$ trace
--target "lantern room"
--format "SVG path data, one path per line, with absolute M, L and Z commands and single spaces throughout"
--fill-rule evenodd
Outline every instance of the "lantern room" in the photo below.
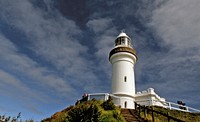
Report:
M 116 37 L 115 43 L 115 47 L 122 46 L 131 47 L 131 39 L 125 34 L 127 33 L 122 32 L 122 34 L 121 32 L 117 38 Z

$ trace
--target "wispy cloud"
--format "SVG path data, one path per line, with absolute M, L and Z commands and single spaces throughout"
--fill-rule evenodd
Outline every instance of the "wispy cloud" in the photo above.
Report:
M 108 27 L 112 25 L 112 19 L 108 18 L 100 18 L 98 19 L 89 20 L 86 25 L 88 25 L 86 26 L 90 28 L 96 33 L 100 33 L 104 32 L 108 29 L 110 28 Z
M 102 75 L 104 77 L 104 81 L 101 81 L 102 84 L 111 84 L 110 79 L 111 81 L 111 64 L 110 64 L 108 59 L 109 55 L 109 53 L 114 46 L 114 40 L 118 33 L 116 28 L 113 24 L 113 20 L 110 18 L 98 18 L 100 19 L 95 19 L 89 20 L 87 23 L 87 27 L 94 33 L 93 44 L 94 42 L 94 47 L 96 51 L 94 53 L 94 57 L 96 58 L 97 64 L 99 68 L 95 70 L 101 72 L 101 73 L 100 77 Z M 106 89 L 110 89 L 110 85 L 106 87 Z
M 64 78 L 71 77 L 71 79 L 66 79 L 74 86 L 79 87 L 83 87 L 87 84 L 86 80 L 91 81 L 96 80 L 96 77 L 91 69 L 90 64 L 91 62 L 85 59 L 81 54 L 87 54 L 87 47 L 83 45 L 77 40 L 78 36 L 81 36 L 81 31 L 77 25 L 71 20 L 67 19 L 60 14 L 56 9 L 51 8 L 50 10 L 44 11 L 39 8 L 35 8 L 33 4 L 27 1 L 22 2 L 24 3 L 20 2 L 14 4 L 10 2 L 2 2 L 8 6 L 4 8 L 3 7 L 1 12 L 4 19 L 8 24 L 12 25 L 23 32 L 27 37 L 27 41 L 30 42 L 32 47 L 29 47 L 32 51 L 36 53 L 36 55 L 43 60 L 51 64 L 58 72 L 62 72 Z M 85 74 L 84 78 L 82 75 L 83 71 Z M 9 13 L 10 16 L 6 16 L 6 13 Z M 45 6 L 50 6 L 47 2 Z M 60 86 L 64 86 L 61 83 Z M 48 83 L 51 85 L 51 82 Z
M 8 65 L 6 70 L 7 70 L 17 76 L 17 75 L 27 80 L 28 79 L 33 79 L 29 82 L 36 82 L 31 84 L 43 85 L 43 87 L 47 85 L 57 91 L 64 92 L 68 92 L 72 90 L 70 86 L 62 79 L 61 79 L 54 75 L 48 72 L 50 71 L 44 67 L 40 67 L 39 64 L 28 57 L 24 54 L 18 53 L 17 51 L 17 47 L 10 41 L 1 35 L 0 34 L 1 41 L 0 39 L 1 47 L 0 45 L 1 50 L 0 54 L 2 58 L 0 60 L 2 65 L 6 63 Z M 30 84 L 26 82 L 25 82 L 25 84 Z M 27 78 L 24 77 L 29 77 Z M 20 84 L 19 86 L 21 86 Z
M 188 48 L 192 48 L 199 47 L 200 43 L 199 44 L 199 39 L 200 37 L 198 33 L 200 29 L 200 25 L 199 20 L 200 22 L 200 16 L 197 11 L 199 10 L 200 3 L 198 0 L 194 0 L 190 1 L 185 0 L 179 1 L 181 0 L 174 1 L 170 0 L 167 2 L 162 6 L 154 11 L 153 10 L 152 23 L 153 27 L 155 28 L 157 33 L 161 36 L 164 42 L 163 43 L 171 46 L 171 49 L 176 50 L 187 50 Z
M 193 97 L 198 88 L 196 87 L 200 85 L 198 81 L 200 68 L 195 67 L 200 64 L 200 59 L 199 55 L 200 51 L 199 49 L 200 41 L 199 43 L 200 38 L 199 34 L 197 34 L 200 30 L 200 17 L 196 11 L 198 11 L 200 4 L 200 2 L 196 0 L 190 1 L 185 1 L 181 0 L 176 1 L 170 0 L 155 8 L 152 12 L 152 17 L 150 22 L 148 26 L 153 29 L 152 33 L 159 37 L 159 44 L 166 50 L 161 52 L 150 53 L 142 54 L 145 56 L 149 55 L 148 59 L 143 61 L 142 67 L 143 73 L 140 74 L 141 80 L 142 78 L 141 76 L 146 77 L 146 85 L 143 84 L 143 88 L 151 86 L 156 88 L 160 93 L 164 93 L 170 100 L 179 99 L 183 99 L 187 101 L 187 98 L 193 99 L 193 101 L 199 101 L 199 98 Z M 196 103 L 192 102 L 191 104 Z

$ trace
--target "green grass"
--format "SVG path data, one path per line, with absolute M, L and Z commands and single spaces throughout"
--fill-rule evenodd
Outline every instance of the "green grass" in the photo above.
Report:
M 92 99 L 94 100 L 87 101 L 74 106 L 71 106 L 59 112 L 56 112 L 55 114 L 50 117 L 43 120 L 41 121 L 44 122 L 70 122 L 74 121 L 81 122 L 118 122 L 125 122 L 125 120 L 121 114 L 120 115 L 121 110 L 120 108 L 115 106 L 111 101 L 105 101 L 105 102 Z
M 176 110 L 172 110 L 156 106 L 152 107 L 147 107 L 151 109 L 153 108 L 153 110 L 158 111 L 167 115 L 167 114 L 171 117 L 176 118 L 185 122 L 200 122 L 200 113 L 193 113 L 180 111 Z M 157 115 L 154 111 L 154 118 L 155 122 L 168 122 L 168 118 L 162 115 L 158 114 Z M 144 111 L 142 111 L 140 115 L 142 116 L 140 117 L 142 117 L 149 121 L 152 121 L 152 113 L 150 111 L 146 111 L 146 113 L 148 114 L 144 115 Z M 170 122 L 176 122 L 172 120 L 174 119 L 170 119 Z
M 50 117 L 43 120 L 41 121 L 44 122 L 74 122 L 72 121 L 81 122 L 125 122 L 125 120 L 123 116 L 121 114 L 121 109 L 113 104 L 111 100 L 105 101 L 105 102 L 92 99 L 94 100 L 87 101 L 74 106 L 70 106 L 67 108 L 59 112 L 57 112 L 53 115 Z M 172 110 L 160 107 L 155 106 L 153 107 L 148 107 L 148 108 L 165 114 L 170 116 L 174 118 L 176 118 L 185 122 L 200 122 L 200 113 L 192 113 L 175 110 Z M 144 114 L 144 110 L 141 111 L 140 116 L 149 122 L 153 121 L 152 120 L 152 115 L 151 111 L 145 111 L 146 114 Z M 155 122 L 168 122 L 168 118 L 162 115 L 154 113 L 154 118 Z M 170 118 L 170 122 L 176 122 L 171 119 Z

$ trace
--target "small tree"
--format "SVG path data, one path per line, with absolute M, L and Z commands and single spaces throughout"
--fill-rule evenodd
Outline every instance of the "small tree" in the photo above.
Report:
M 69 111 L 68 115 L 66 119 L 66 121 L 73 122 L 98 122 L 100 118 L 101 114 L 100 110 L 99 110 L 98 106 L 92 103 L 91 105 L 89 104 L 80 104 L 70 111 Z
M 21 112 L 19 112 L 17 116 L 18 117 L 12 117 L 12 118 L 11 120 L 11 116 L 6 117 L 5 115 L 0 115 L 0 122 L 17 122 L 18 119 L 21 118 Z
M 114 104 L 112 101 L 112 97 L 111 99 L 110 95 L 108 100 L 103 102 L 102 106 L 104 109 L 105 110 L 114 110 L 116 106 Z

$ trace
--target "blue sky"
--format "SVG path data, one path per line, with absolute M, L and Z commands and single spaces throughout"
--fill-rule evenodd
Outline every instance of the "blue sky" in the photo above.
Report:
M 84 92 L 90 93 L 99 92 L 110 92 L 111 86 L 111 65 L 108 60 L 109 51 L 113 48 L 115 38 L 119 34 L 122 29 L 132 38 L 134 47 L 137 52 L 138 60 L 135 67 L 136 83 L 137 91 L 145 90 L 150 87 L 153 87 L 157 93 L 168 101 L 176 102 L 178 100 L 182 100 L 189 106 L 200 109 L 200 99 L 199 95 L 200 63 L 200 14 L 198 13 L 200 6 L 200 0 L 128 0 L 72 0 L 59 0 L 55 1 L 47 0 L 0 0 L 0 115 L 4 114 L 14 116 L 21 112 L 22 119 L 28 119 L 41 120 L 66 107 L 73 104 L 81 97 Z

